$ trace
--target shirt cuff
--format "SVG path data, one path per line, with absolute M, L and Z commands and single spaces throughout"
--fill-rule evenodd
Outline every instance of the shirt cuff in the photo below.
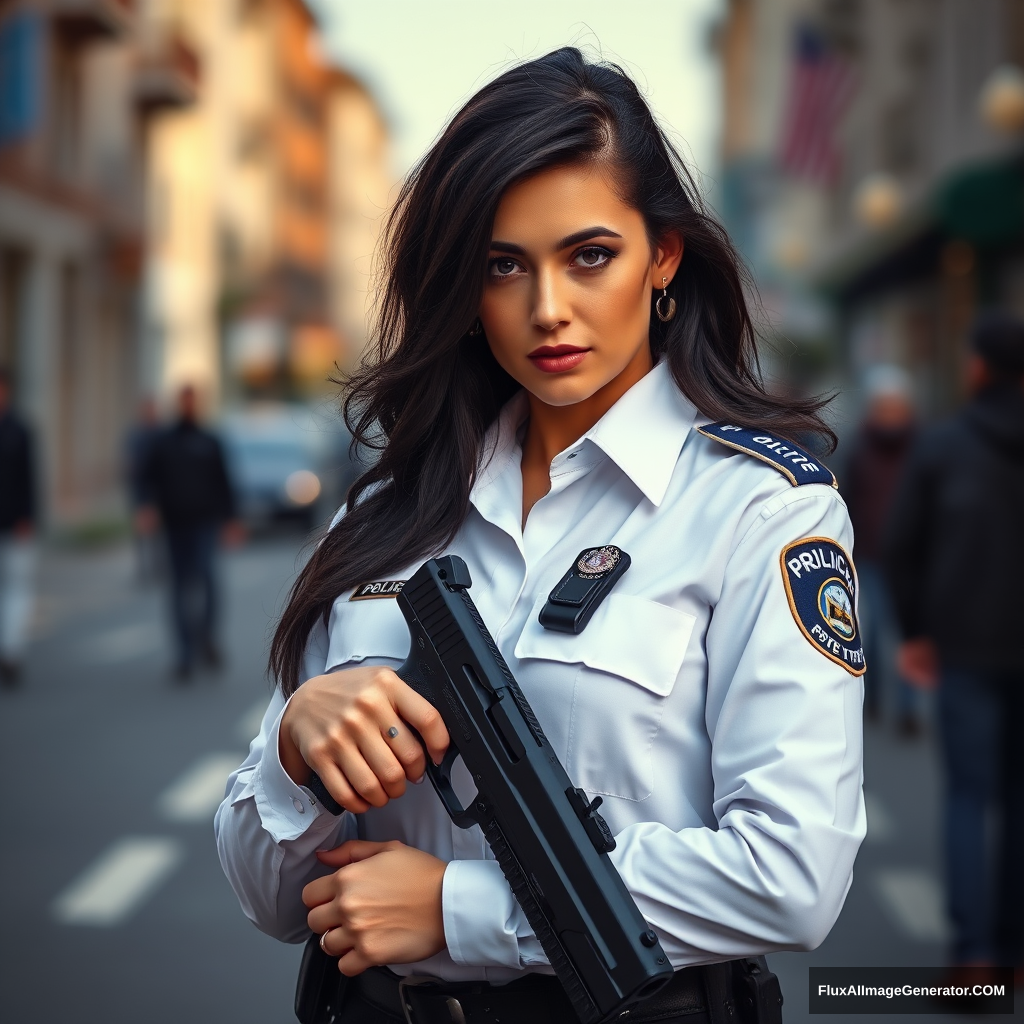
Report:
M 254 770 L 251 782 L 257 809 L 263 826 L 276 842 L 295 839 L 305 833 L 321 815 L 322 809 L 307 788 L 298 786 L 283 769 L 279 753 L 279 731 L 285 708 L 281 710 L 268 735 L 261 759 Z
M 503 966 L 521 970 L 517 926 L 520 918 L 525 919 L 497 862 L 486 860 L 457 860 L 448 863 L 443 879 L 442 902 L 445 937 L 449 953 L 454 963 L 465 966 Z

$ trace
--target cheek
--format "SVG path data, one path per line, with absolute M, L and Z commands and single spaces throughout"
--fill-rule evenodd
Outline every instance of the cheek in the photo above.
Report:
M 486 292 L 479 307 L 479 316 L 492 351 L 499 363 L 505 366 L 506 362 L 504 355 L 521 349 L 524 335 L 530 334 L 530 312 L 525 288 L 506 287 Z
M 593 290 L 580 305 L 580 314 L 595 326 L 603 327 L 600 333 L 613 340 L 622 328 L 640 326 L 650 320 L 650 297 L 644 273 L 641 267 L 621 275 L 613 281 L 608 281 L 605 287 Z

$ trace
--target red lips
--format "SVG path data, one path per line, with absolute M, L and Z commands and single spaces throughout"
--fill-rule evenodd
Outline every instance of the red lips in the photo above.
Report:
M 558 373 L 571 369 L 580 364 L 590 349 L 564 344 L 552 346 L 541 346 L 529 353 L 528 357 L 538 369 L 548 373 Z

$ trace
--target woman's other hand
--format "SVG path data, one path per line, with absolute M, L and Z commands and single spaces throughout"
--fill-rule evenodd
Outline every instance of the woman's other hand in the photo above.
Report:
M 283 769 L 298 785 L 305 785 L 314 770 L 336 801 L 350 812 L 362 813 L 371 806 L 380 807 L 404 793 L 407 780 L 420 781 L 426 769 L 425 754 L 409 725 L 421 734 L 435 763 L 440 763 L 450 740 L 439 712 L 392 671 L 384 667 L 359 667 L 312 678 L 299 687 L 286 708 L 280 727 L 279 752 Z
M 332 956 L 339 956 L 339 968 L 344 975 L 355 976 L 370 967 L 394 963 L 412 963 L 428 958 L 445 948 L 442 902 L 442 885 L 446 864 L 434 856 L 396 841 L 382 843 L 354 840 L 329 851 L 317 852 L 318 860 L 338 870 L 306 885 L 301 898 L 310 911 L 307 921 L 314 934 L 327 935 L 321 944 Z

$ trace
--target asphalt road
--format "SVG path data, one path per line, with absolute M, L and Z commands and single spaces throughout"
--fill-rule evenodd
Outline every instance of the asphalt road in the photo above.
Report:
M 181 686 L 171 682 L 163 600 L 159 588 L 134 582 L 131 552 L 123 547 L 93 553 L 47 552 L 41 560 L 39 610 L 26 678 L 19 690 L 0 692 L 0 823 L 0 1019 L 8 1024 L 169 1024 L 183 1021 L 234 1024 L 284 1024 L 292 1020 L 291 1001 L 300 950 L 264 937 L 245 920 L 219 868 L 210 823 L 227 773 L 244 755 L 270 691 L 264 673 L 268 631 L 301 558 L 299 537 L 277 537 L 224 556 L 225 670 Z M 812 1020 L 807 1013 L 808 966 L 941 965 L 946 928 L 942 911 L 940 859 L 936 848 L 939 770 L 930 740 L 899 741 L 883 728 L 871 728 L 867 736 L 866 786 L 870 833 L 858 861 L 855 881 L 840 920 L 822 947 L 811 953 L 776 954 L 770 961 L 784 983 L 786 1024 Z

